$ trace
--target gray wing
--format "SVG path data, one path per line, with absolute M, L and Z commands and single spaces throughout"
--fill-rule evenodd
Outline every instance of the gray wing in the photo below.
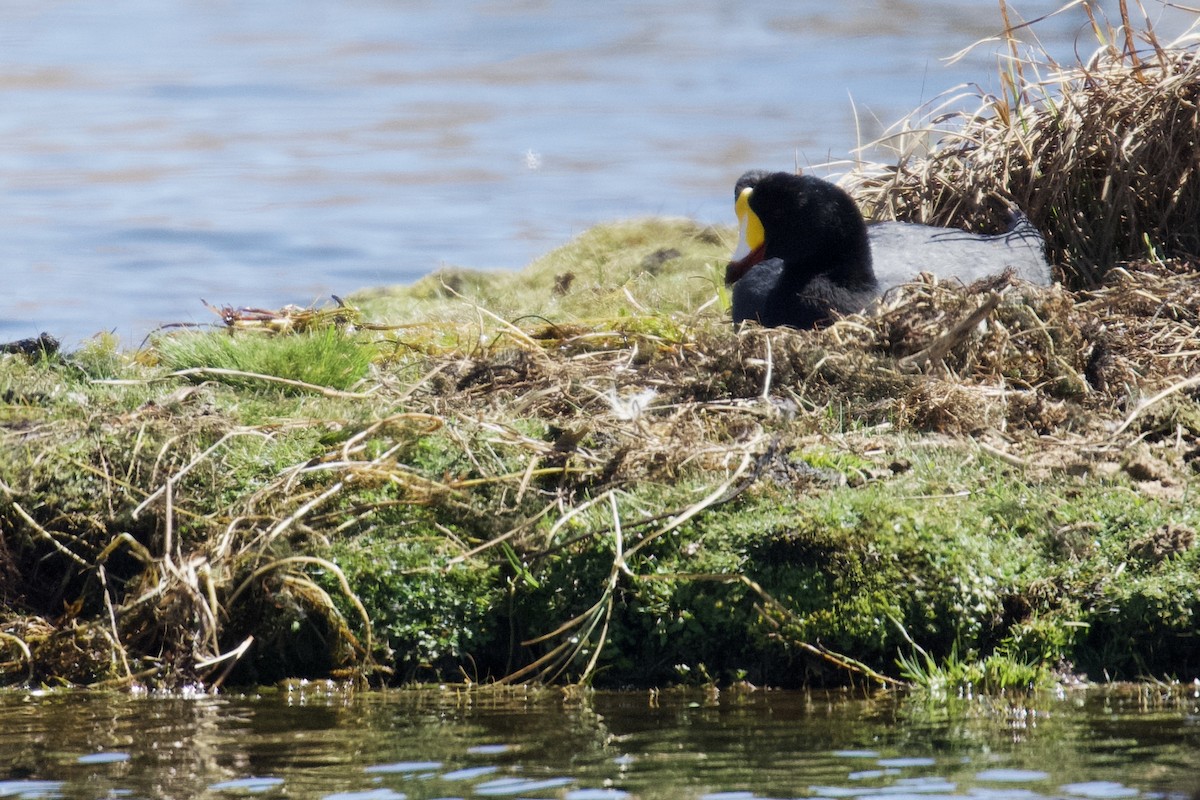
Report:
M 881 292 L 912 280 L 921 272 L 929 272 L 941 280 L 958 280 L 966 284 L 1013 269 L 1017 277 L 1032 283 L 1047 285 L 1051 283 L 1050 267 L 1045 257 L 1045 245 L 1040 233 L 1022 216 L 1017 216 L 1011 231 L 997 235 L 980 235 L 957 229 L 896 222 L 876 223 L 868 226 L 874 270 Z

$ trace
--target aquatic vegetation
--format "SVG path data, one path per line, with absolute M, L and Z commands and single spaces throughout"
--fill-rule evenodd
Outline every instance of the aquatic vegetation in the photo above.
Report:
M 961 658 L 956 649 L 939 661 L 914 642 L 910 642 L 913 648 L 911 655 L 899 655 L 897 661 L 900 673 L 911 685 L 920 691 L 943 698 L 948 696 L 971 697 L 978 695 L 996 695 L 1006 693 L 1023 693 L 1050 687 L 1057 677 L 1047 661 L 1021 661 L 999 650 L 981 658 Z

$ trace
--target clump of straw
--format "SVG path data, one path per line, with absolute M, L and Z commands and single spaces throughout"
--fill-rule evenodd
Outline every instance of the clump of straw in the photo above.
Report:
M 980 96 L 981 104 L 973 113 L 940 115 L 941 106 L 930 113 L 942 138 L 928 155 L 903 158 L 898 165 L 861 164 L 847 180 L 872 216 L 980 229 L 999 229 L 1011 204 L 1021 209 L 1046 236 L 1052 262 L 1061 266 L 1066 283 L 1076 288 L 1096 286 L 1111 267 L 1128 260 L 1200 254 L 1200 136 L 1200 65 L 1192 32 L 1166 44 L 1160 41 L 1142 8 L 1145 24 L 1139 27 L 1122 0 L 1120 26 L 1112 27 L 1083 2 L 1101 47 L 1088 61 L 1059 66 L 1048 55 L 1020 56 L 1009 12 L 1000 0 L 1012 57 L 1001 75 L 1004 96 Z M 910 118 L 896 126 L 882 141 L 897 138 L 923 123 Z

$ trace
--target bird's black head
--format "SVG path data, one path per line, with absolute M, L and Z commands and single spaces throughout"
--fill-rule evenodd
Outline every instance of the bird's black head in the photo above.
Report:
M 752 189 L 765 177 L 769 176 L 771 173 L 765 170 L 751 170 L 744 173 L 738 180 L 735 185 L 734 192 L 734 197 L 735 203 L 745 189 L 749 188 Z
M 860 211 L 847 193 L 831 183 L 812 176 L 752 171 L 744 174 L 735 185 L 735 202 L 742 225 L 742 238 L 734 260 L 727 269 L 727 282 L 734 282 L 759 260 L 777 258 L 784 262 L 785 276 L 791 281 L 803 283 L 820 274 L 839 285 L 855 289 L 874 284 L 866 226 Z

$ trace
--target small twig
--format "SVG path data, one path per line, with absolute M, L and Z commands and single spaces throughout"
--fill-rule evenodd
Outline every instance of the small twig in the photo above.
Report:
M 173 555 L 174 541 L 174 480 L 169 478 L 164 484 L 164 503 L 163 550 L 161 560 L 170 572 L 178 574 L 178 570 Z
M 466 552 L 452 558 L 446 562 L 446 569 L 466 561 L 480 553 L 504 543 L 527 529 L 535 522 L 545 516 L 556 507 L 556 503 L 549 503 L 537 514 L 524 520 L 518 525 L 506 532 L 485 542 Z
M 393 401 L 397 403 L 402 403 L 410 399 L 417 391 L 421 387 L 426 384 L 439 374 L 447 369 L 449 365 L 448 363 L 440 363 L 435 366 L 397 396 Z
M 755 460 L 755 467 L 751 474 L 737 484 L 730 487 L 725 493 L 709 504 L 706 508 L 712 508 L 729 502 L 737 497 L 756 482 L 765 466 L 777 455 L 779 442 L 776 438 L 769 445 L 766 451 Z M 563 550 L 581 541 L 611 532 L 611 528 L 598 528 L 549 546 L 535 554 L 534 558 L 542 558 Z M 647 516 L 625 523 L 625 529 L 642 528 L 660 521 L 674 519 L 688 509 L 673 509 L 673 510 Z M 596 498 L 582 505 L 573 511 L 581 510 L 595 503 Z M 550 535 L 546 540 L 550 540 L 554 537 Z
M 211 689 L 218 689 L 237 663 L 249 649 L 255 640 L 251 634 L 237 648 L 215 657 L 197 662 L 194 666 L 199 670 L 206 669 L 228 661 L 221 673 L 211 684 Z
M 374 391 L 368 392 L 348 392 L 306 382 L 265 374 L 222 368 L 198 367 L 180 370 L 169 373 L 169 377 L 180 377 L 184 378 L 212 376 L 217 377 L 233 377 L 244 378 L 294 387 L 320 394 L 326 397 L 346 399 L 369 399 L 374 395 Z
M 887 686 L 904 687 L 906 683 L 885 675 L 854 659 L 821 646 L 796 640 L 795 645 L 845 670 L 858 673 Z M 789 618 L 796 619 L 797 615 L 767 592 L 755 581 L 745 576 L 739 576 L 740 580 L 768 604 Z
M 22 519 L 41 537 L 46 539 L 52 547 L 73 561 L 76 565 L 86 569 L 89 565 L 84 559 L 63 545 L 47 530 L 33 519 L 15 499 L 10 500 L 13 508 Z
M 539 344 L 520 328 L 484 307 L 470 300 L 460 293 L 443 283 L 443 288 L 452 295 L 472 306 L 476 311 L 493 319 L 515 338 L 533 351 L 544 355 L 545 351 Z
M 239 429 L 225 434 L 213 444 L 196 456 L 178 472 L 167 479 L 168 482 L 177 481 L 183 478 L 190 471 L 223 445 L 226 441 L 236 436 L 245 435 L 257 435 L 268 439 L 268 435 L 256 430 Z M 166 482 L 156 490 L 145 498 L 132 512 L 132 518 L 136 520 L 142 511 L 161 495 L 166 489 Z
M 1015 455 L 1009 453 L 999 448 L 982 441 L 976 440 L 976 445 L 985 452 L 998 459 L 1013 466 L 1021 468 L 1025 468 L 1029 466 L 1027 461 Z
M 501 679 L 499 683 L 510 683 L 518 681 L 536 671 L 548 682 L 552 682 L 575 658 L 591 640 L 591 635 L 603 617 L 604 624 L 597 648 L 602 648 L 613 609 L 613 597 L 619 571 L 613 568 L 601 598 L 584 612 L 565 622 L 552 631 L 520 643 L 526 647 L 542 643 L 558 637 L 563 637 L 561 642 L 547 653 L 528 665 Z M 594 656 L 588 668 L 581 677 L 581 682 L 594 667 L 596 660 Z M 585 626 L 568 637 L 563 635 L 580 627 Z
M 315 508 L 341 491 L 345 485 L 345 481 L 338 481 L 320 494 L 302 505 L 290 515 L 278 523 L 263 537 L 266 542 L 270 542 L 280 535 Z
M 92 684 L 91 688 L 98 689 L 109 689 L 122 687 L 131 685 L 136 681 L 149 678 L 161 672 L 166 668 L 162 665 L 158 665 L 140 671 L 131 675 L 119 678 L 110 679 Z
M 627 285 L 622 287 L 622 290 L 625 296 L 630 303 L 639 314 L 646 315 L 650 313 L 647 309 L 634 298 Z
M 639 580 L 649 581 L 660 580 L 683 580 L 726 584 L 735 583 L 742 583 L 762 599 L 764 603 L 790 619 L 797 619 L 796 613 L 782 604 L 753 579 L 740 574 L 704 573 L 655 573 L 637 576 Z M 900 687 L 905 685 L 903 682 L 882 674 L 859 661 L 821 646 L 802 641 L 792 641 L 793 644 L 833 664 L 841 669 L 861 674 L 884 685 Z
M 526 493 L 533 477 L 537 465 L 540 461 L 540 457 L 536 455 L 532 455 L 529 460 L 526 469 L 519 485 L 517 493 L 515 497 L 515 503 L 519 505 Z
M 127 652 L 121 641 L 115 611 L 107 582 L 106 571 L 102 563 L 97 563 L 96 568 L 107 613 L 112 631 L 112 640 L 125 672 L 126 677 L 133 677 L 127 657 Z
M 27 680 L 32 684 L 34 673 L 34 664 L 31 651 L 26 643 L 21 639 L 15 635 L 0 631 L 0 640 L 11 641 L 21 651 L 26 665 L 27 675 Z
M 768 332 L 765 336 L 766 350 L 766 367 L 760 399 L 765 402 L 769 401 L 769 396 L 773 373 L 773 356 L 771 335 Z
M 654 540 L 679 527 L 709 507 L 720 503 L 725 496 L 738 481 L 743 474 L 755 460 L 751 453 L 745 452 L 741 462 L 728 479 L 700 501 L 687 509 L 661 528 L 649 534 L 628 550 L 627 556 L 631 556 Z
M 614 521 L 613 527 L 614 537 L 614 559 L 608 582 L 602 599 L 604 603 L 604 614 L 603 625 L 595 643 L 592 655 L 580 676 L 579 682 L 583 684 L 594 671 L 606 643 L 614 608 L 614 596 L 621 574 L 633 575 L 625 562 L 624 551 L 624 542 L 615 493 L 609 492 L 610 505 Z M 587 632 L 588 639 L 595 627 L 594 622 Z
M 972 496 L 971 490 L 961 490 L 956 492 L 941 493 L 935 494 L 922 494 L 900 495 L 896 499 L 903 502 L 965 499 Z
M 606 491 L 613 517 L 614 558 L 601 598 L 586 611 L 548 633 L 523 642 L 523 646 L 532 646 L 575 631 L 552 650 L 525 667 L 503 678 L 503 682 L 514 682 L 534 672 L 540 672 L 539 677 L 549 681 L 555 680 L 588 645 L 598 624 L 602 627 L 594 642 L 592 654 L 577 681 L 583 684 L 594 671 L 606 643 L 614 607 L 614 596 L 622 574 L 635 577 L 627 565 L 619 511 L 615 493 Z
M 271 562 L 257 569 L 244 579 L 226 602 L 226 607 L 231 607 L 246 589 L 265 574 L 291 564 L 314 564 L 329 570 L 337 578 L 342 592 L 352 604 L 361 617 L 365 635 L 365 658 L 369 663 L 372 659 L 373 640 L 371 619 L 365 608 L 352 589 L 344 573 L 338 565 L 326 559 L 314 556 L 292 556 Z
M 372 423 L 348 438 L 342 448 L 343 458 L 349 460 L 349 453 L 356 445 L 372 436 L 380 430 L 398 422 L 418 421 L 426 423 L 425 427 L 417 432 L 421 436 L 430 434 L 444 426 L 445 419 L 436 415 L 418 412 L 402 412 L 383 418 Z M 382 455 L 373 460 L 377 462 L 385 460 Z M 388 455 L 396 450 L 398 446 L 390 449 Z

